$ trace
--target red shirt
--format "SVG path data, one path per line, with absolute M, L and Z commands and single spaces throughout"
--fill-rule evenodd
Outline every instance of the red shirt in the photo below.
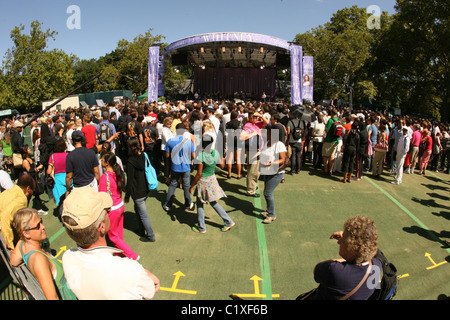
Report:
M 432 140 L 431 136 L 427 136 L 423 139 L 425 139 L 425 150 L 432 150 Z
M 96 127 L 88 124 L 89 125 L 85 125 L 81 130 L 86 138 L 86 148 L 89 148 L 87 149 L 94 147 L 96 144 Z

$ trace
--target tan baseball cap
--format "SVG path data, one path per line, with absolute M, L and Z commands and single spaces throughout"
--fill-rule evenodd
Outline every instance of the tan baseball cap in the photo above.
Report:
M 113 204 L 111 196 L 105 192 L 99 192 L 90 187 L 82 187 L 73 189 L 64 201 L 63 206 L 62 218 L 66 216 L 75 220 L 79 225 L 74 226 L 64 223 L 65 227 L 70 230 L 78 230 L 87 228 L 96 221 L 104 210 L 110 208 Z

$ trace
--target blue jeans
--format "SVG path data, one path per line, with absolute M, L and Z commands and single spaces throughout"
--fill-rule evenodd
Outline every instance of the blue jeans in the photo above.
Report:
M 276 216 L 275 210 L 274 191 L 276 188 L 280 183 L 284 176 L 284 173 L 278 173 L 280 174 L 270 175 L 264 175 L 264 196 L 266 201 L 267 207 L 268 216 Z
M 212 202 L 210 202 L 210 204 L 223 220 L 226 227 L 227 226 L 231 226 L 233 223 L 232 219 L 229 216 L 220 204 L 216 201 Z M 198 197 L 197 199 L 197 205 L 198 225 L 198 229 L 201 231 L 206 231 L 205 219 L 204 208 L 204 204 Z
M 134 203 L 134 209 L 137 214 L 138 214 L 140 219 L 138 220 L 139 224 L 141 230 L 144 229 L 146 234 L 145 236 L 150 239 L 154 240 L 155 238 L 154 232 L 153 232 L 150 220 L 147 211 L 145 202 L 147 197 L 137 199 L 133 199 Z
M 190 185 L 190 171 L 184 172 L 174 172 L 172 169 L 171 174 L 171 179 L 169 187 L 165 205 L 169 207 L 169 208 L 172 206 L 175 193 L 176 190 L 178 186 L 180 176 L 182 179 L 182 185 L 184 193 L 185 202 L 185 206 L 188 208 L 191 204 L 192 200 L 191 199 L 191 195 L 189 191 Z

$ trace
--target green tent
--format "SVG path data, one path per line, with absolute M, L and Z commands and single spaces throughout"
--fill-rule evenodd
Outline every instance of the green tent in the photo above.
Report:
M 143 100 L 147 98 L 148 96 L 148 91 L 142 95 L 137 97 L 138 100 Z

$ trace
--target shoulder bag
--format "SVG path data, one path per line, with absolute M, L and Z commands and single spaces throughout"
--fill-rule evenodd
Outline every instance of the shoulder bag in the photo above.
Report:
M 348 298 L 352 296 L 355 292 L 359 290 L 359 289 L 367 279 L 372 269 L 372 263 L 370 259 L 369 263 L 369 267 L 368 267 L 365 275 L 358 285 L 350 292 L 343 297 L 339 299 L 341 300 L 348 300 Z

